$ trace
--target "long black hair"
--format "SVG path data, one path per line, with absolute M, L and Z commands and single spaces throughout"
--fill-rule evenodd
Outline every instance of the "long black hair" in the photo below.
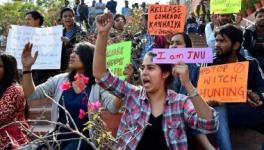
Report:
M 85 76 L 89 77 L 89 81 L 88 85 L 91 85 L 95 84 L 95 79 L 92 72 L 93 60 L 93 56 L 95 47 L 91 43 L 85 42 L 80 42 L 82 43 L 78 43 L 74 48 L 76 53 L 80 58 L 81 61 L 84 66 L 85 71 L 84 74 Z M 74 81 L 74 77 L 76 73 L 76 69 L 75 71 L 74 69 L 70 71 L 69 75 L 69 79 L 71 82 Z
M 182 35 L 183 38 L 186 46 L 186 48 L 192 48 L 192 42 L 188 34 L 187 34 L 183 32 L 179 32 L 175 34 L 174 33 L 173 37 L 177 35 Z
M 17 62 L 15 58 L 15 57 L 12 56 L 7 54 L 0 54 L 0 59 L 4 65 L 0 67 L 3 67 L 4 73 L 2 80 L 0 82 L 0 98 L 2 97 L 4 93 L 7 89 L 9 87 L 13 84 L 15 83 L 19 83 L 19 75 L 17 67 Z M 27 119 L 29 116 L 29 108 L 27 100 L 26 102 L 24 114 Z
M 2 80 L 0 82 L 0 97 L 2 97 L 4 92 L 6 91 L 6 89 L 14 83 L 18 83 L 19 82 L 19 78 L 17 66 L 17 62 L 16 60 L 13 56 L 5 54 L 1 54 L 0 56 L 0 60 L 3 62 L 3 66 L 4 74 Z

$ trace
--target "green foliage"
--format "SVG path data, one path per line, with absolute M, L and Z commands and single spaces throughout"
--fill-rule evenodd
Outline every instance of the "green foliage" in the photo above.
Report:
M 31 2 L 25 2 L 21 0 L 19 1 L 15 1 L 10 3 L 6 3 L 2 5 L 0 5 L 0 33 L 4 31 L 8 26 L 12 24 L 21 25 L 25 24 L 25 13 L 31 10 L 36 10 L 42 13 L 45 19 L 44 25 L 51 26 L 55 19 L 56 20 L 57 20 L 59 16 L 58 16 L 60 9 L 63 4 L 63 0 L 37 0 L 36 4 L 35 4 Z

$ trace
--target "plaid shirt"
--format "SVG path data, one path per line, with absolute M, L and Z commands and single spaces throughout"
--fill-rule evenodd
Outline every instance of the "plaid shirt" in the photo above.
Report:
M 137 146 L 143 135 L 144 131 L 149 124 L 148 122 L 151 112 L 150 103 L 145 90 L 140 86 L 135 86 L 127 83 L 112 75 L 111 73 L 107 72 L 98 82 L 101 87 L 104 88 L 123 100 L 126 110 L 123 115 L 119 127 L 117 134 L 118 142 L 115 149 L 120 149 L 135 150 Z M 163 130 L 167 145 L 169 149 L 176 150 L 187 150 L 186 125 L 201 132 L 206 134 L 216 132 L 218 125 L 218 116 L 215 110 L 212 108 L 213 114 L 213 120 L 206 120 L 198 117 L 194 107 L 190 99 L 187 99 L 187 96 L 177 93 L 171 90 L 167 90 L 166 104 L 165 109 L 163 115 Z

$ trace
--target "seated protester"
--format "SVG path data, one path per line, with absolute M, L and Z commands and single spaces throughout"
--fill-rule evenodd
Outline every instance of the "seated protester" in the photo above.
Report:
M 61 38 L 63 43 L 62 45 L 61 62 L 61 71 L 64 72 L 67 70 L 68 66 L 69 58 L 75 44 L 81 41 L 81 33 L 82 31 L 80 27 L 78 26 L 77 25 L 74 20 L 74 13 L 73 9 L 67 7 L 63 9 L 62 9 L 60 13 L 60 17 L 62 21 L 64 27 L 63 32 L 63 37 Z
M 213 15 L 212 16 L 212 23 L 206 25 L 205 30 L 206 40 L 208 47 L 212 48 L 214 51 L 215 45 L 215 38 L 214 33 L 217 28 L 224 25 L 228 24 L 228 23 L 236 25 L 238 27 L 240 27 L 240 23 L 242 19 L 241 15 L 237 15 L 234 22 L 233 19 L 234 17 L 232 13 L 230 14 L 218 14 L 217 16 Z M 214 52 L 215 54 L 215 51 Z
M 191 48 L 192 46 L 192 42 L 189 36 L 185 33 L 177 33 L 172 36 L 169 48 Z M 215 149 L 204 134 L 200 134 L 199 132 L 189 129 L 188 129 L 191 136 L 187 138 L 192 138 L 193 136 L 202 144 L 200 145 L 204 147 L 204 149 L 213 150 Z M 189 69 L 189 77 L 191 81 L 195 88 L 197 85 L 199 68 L 198 64 L 187 64 L 187 65 Z M 178 93 L 187 95 L 188 93 L 184 87 L 184 86 L 181 85 L 181 82 L 177 76 L 173 76 L 174 79 L 169 88 L 174 90 L 174 91 Z M 191 149 L 195 147 L 189 147 Z
M 125 81 L 127 82 L 134 85 L 141 85 L 139 74 L 139 70 L 131 63 L 127 65 L 126 64 L 123 74 L 126 76 Z
M 198 25 L 195 15 L 193 12 L 191 12 L 189 17 L 188 17 L 186 22 L 185 29 L 187 34 L 192 33 L 197 33 Z
M 189 36 L 185 33 L 177 33 L 172 36 L 169 48 L 191 48 L 192 46 L 192 42 Z M 192 83 L 195 87 L 197 86 L 198 76 L 199 67 L 198 64 L 187 64 L 187 65 L 189 69 L 190 79 Z M 174 90 L 178 93 L 185 94 L 187 94 L 186 90 L 182 87 L 180 83 L 179 78 L 175 77 L 174 78 L 173 83 L 172 83 L 170 88 Z
M 200 17 L 198 23 L 198 31 L 197 31 L 200 36 L 204 35 L 205 33 L 205 22 L 206 24 L 205 19 L 204 17 Z
M 0 146 L 1 150 L 5 150 L 18 149 L 19 146 L 27 143 L 28 139 L 27 134 L 23 132 L 29 127 L 26 121 L 28 116 L 28 112 L 26 99 L 24 97 L 24 93 L 22 88 L 19 84 L 17 65 L 16 59 L 12 55 L 1 54 L 0 57 Z M 19 123 L 15 121 L 21 121 Z
M 148 18 L 148 14 L 143 14 L 140 18 L 140 23 L 142 28 L 140 32 L 135 34 L 134 36 L 133 43 L 134 46 L 132 47 L 135 47 L 136 51 L 133 51 L 132 56 L 134 58 L 132 58 L 135 62 L 137 69 L 141 65 L 143 58 L 147 52 L 151 50 L 153 48 L 161 48 L 168 47 L 168 44 L 166 38 L 163 36 L 153 36 L 148 33 L 147 28 Z
M 207 13 L 205 3 L 204 5 L 204 0 L 200 0 L 199 4 L 195 6 L 194 11 L 195 15 L 198 17 L 206 18 L 204 17 L 208 14 L 205 13 Z
M 262 8 L 256 12 L 255 15 L 256 20 L 255 24 L 252 25 L 245 29 L 244 34 L 244 38 L 243 47 L 248 50 L 248 51 L 251 55 L 252 56 L 256 58 L 260 64 L 260 66 L 262 69 L 263 71 L 264 67 L 264 28 L 264 8 Z
M 108 34 L 113 24 L 113 17 L 110 13 L 97 16 L 96 21 L 98 32 L 93 67 L 93 73 L 100 86 L 112 93 L 123 100 L 126 110 L 121 120 L 117 135 L 119 137 L 114 149 L 144 150 L 149 149 L 159 149 L 166 150 L 171 149 L 175 150 L 179 149 L 186 150 L 188 147 L 185 129 L 187 126 L 200 131 L 203 133 L 211 133 L 217 131 L 218 121 L 217 113 L 205 103 L 203 99 L 198 94 L 189 79 L 188 67 L 183 63 L 179 62 L 175 67 L 173 72 L 179 75 L 182 84 L 190 96 L 188 97 L 168 89 L 168 85 L 172 80 L 172 65 L 168 64 L 154 64 L 152 60 L 155 54 L 151 52 L 146 53 L 142 65 L 140 75 L 143 83 L 142 86 L 135 86 L 126 82 L 111 74 L 106 67 L 106 50 Z
M 232 18 L 232 14 L 219 14 L 221 15 L 213 16 L 211 17 L 216 17 L 214 18 L 218 20 L 213 20 L 212 18 L 212 22 L 213 21 L 211 25 L 206 27 L 205 30 L 207 44 L 210 48 L 215 49 L 215 38 L 214 33 L 217 28 L 224 25 L 229 23 L 233 23 Z
M 52 103 L 51 118 L 52 122 L 59 122 L 65 125 L 68 121 L 70 127 L 81 132 L 88 138 L 93 135 L 93 132 L 87 130 L 83 131 L 85 124 L 89 119 L 91 117 L 90 114 L 84 116 L 84 118 L 79 118 L 79 113 L 81 108 L 85 111 L 89 109 L 88 104 L 99 100 L 105 108 L 114 113 L 118 111 L 122 104 L 120 100 L 117 99 L 106 91 L 102 89 L 95 83 L 95 79 L 92 73 L 94 46 L 88 43 L 80 43 L 76 45 L 70 56 L 69 66 L 70 70 L 66 73 L 62 73 L 48 79 L 48 81 L 37 86 L 34 85 L 30 72 L 31 72 L 31 66 L 35 63 L 37 56 L 36 52 L 33 58 L 31 54 L 32 48 L 32 44 L 26 44 L 22 54 L 23 74 L 22 83 L 24 92 L 26 97 L 30 100 L 41 99 L 46 97 L 45 93 L 49 96 L 54 98 L 56 102 L 65 107 L 65 109 L 69 112 L 73 119 L 73 121 L 66 116 L 64 110 L 55 103 Z M 67 128 L 62 127 L 58 125 L 54 126 L 52 133 L 57 134 L 62 133 L 56 137 L 56 142 L 52 143 L 56 147 L 59 143 L 61 150 L 73 150 L 77 149 L 79 141 L 80 136 L 72 132 Z M 89 82 L 84 85 L 80 86 L 79 81 L 75 81 L 76 75 L 81 74 L 89 78 Z M 89 150 L 94 149 L 82 139 L 80 150 Z M 83 89 L 79 88 L 83 86 Z M 74 124 L 75 121 L 76 127 Z
M 250 57 L 246 57 L 242 56 L 239 52 L 243 39 L 243 34 L 241 30 L 235 26 L 230 24 L 222 26 L 215 32 L 216 45 L 215 43 L 216 55 L 213 61 L 212 65 L 216 65 L 247 61 L 249 62 L 248 82 L 248 86 L 247 97 L 248 95 L 247 103 L 239 103 L 227 104 L 214 107 L 219 113 L 219 128 L 215 135 L 216 142 L 221 149 L 226 150 L 231 150 L 232 148 L 230 138 L 229 125 L 232 126 L 234 125 L 239 126 L 248 126 L 255 125 L 259 123 L 264 122 L 263 96 L 264 90 L 264 82 L 263 73 L 256 59 Z
M 214 49 L 215 45 L 215 41 L 214 32 L 215 30 L 218 26 L 219 25 L 218 20 L 218 15 L 215 14 L 211 14 L 211 22 L 207 23 L 205 27 L 205 35 L 207 47 Z

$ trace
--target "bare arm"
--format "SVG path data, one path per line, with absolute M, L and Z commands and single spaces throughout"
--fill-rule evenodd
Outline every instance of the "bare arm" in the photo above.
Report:
M 24 48 L 22 54 L 21 58 L 23 66 L 23 71 L 31 71 L 31 68 L 32 66 L 35 62 L 37 58 L 38 54 L 36 51 L 33 58 L 31 54 L 32 50 L 32 46 L 34 46 L 30 43 L 27 43 Z M 25 73 L 27 74 L 23 74 L 22 79 L 22 86 L 26 97 L 28 98 L 35 90 L 35 86 L 32 78 L 32 74 L 30 73 Z
M 200 95 L 198 95 L 192 98 L 191 99 L 192 102 L 197 113 L 198 117 L 208 120 L 211 120 L 213 117 L 212 109 L 210 107 L 202 98 Z M 185 88 L 188 93 L 191 94 L 194 92 L 195 88 L 192 84 L 193 83 L 189 82 L 183 86 L 185 87 Z
M 108 34 L 113 24 L 113 18 L 112 14 L 108 13 L 106 14 L 100 15 L 96 17 L 96 22 L 98 33 L 97 37 L 95 50 L 94 54 L 93 67 L 93 74 L 95 78 L 99 80 L 106 72 L 107 71 L 106 66 L 106 49 L 108 37 Z
M 173 69 L 173 74 L 177 75 L 179 77 L 182 84 L 185 88 L 188 94 L 191 95 L 195 92 L 195 88 L 191 82 L 189 78 L 189 73 L 188 66 L 185 64 L 181 62 L 180 62 L 176 64 Z M 198 116 L 199 117 L 207 120 L 211 120 L 213 118 L 213 114 L 212 110 L 208 104 L 198 95 L 193 97 L 192 96 L 191 100 L 193 104 L 195 109 Z

